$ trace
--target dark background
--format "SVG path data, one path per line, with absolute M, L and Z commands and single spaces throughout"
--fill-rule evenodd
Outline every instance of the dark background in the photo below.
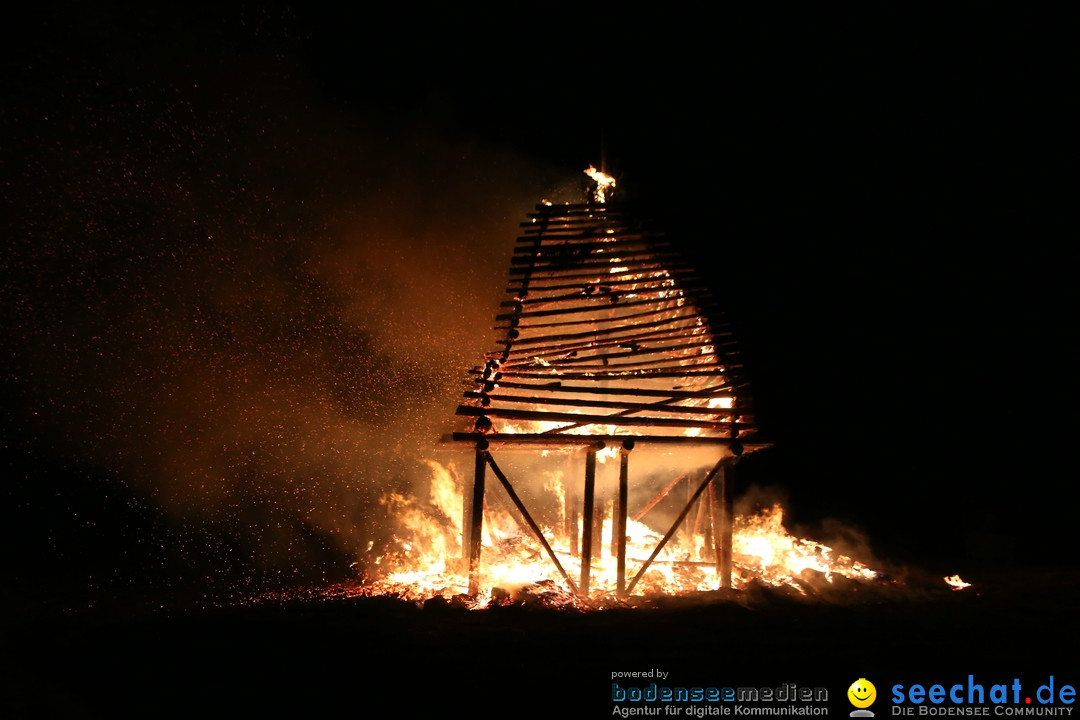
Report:
M 4 184 L 2 300 L 5 602 L 15 620 L 224 610 L 259 593 L 346 578 L 355 552 L 379 524 L 378 493 L 414 481 L 401 457 L 419 457 L 453 411 L 463 370 L 483 351 L 517 225 L 541 198 L 576 198 L 590 163 L 618 177 L 618 196 L 656 218 L 709 280 L 741 344 L 764 435 L 776 445 L 742 461 L 740 481 L 785 496 L 789 525 L 809 532 L 842 526 L 884 565 L 920 573 L 1005 578 L 1074 570 L 1065 450 L 1071 428 L 1066 373 L 1072 273 L 1060 211 L 1072 158 L 1065 131 L 1071 125 L 1060 43 L 1020 21 L 991 33 L 975 28 L 868 26 L 853 36 L 817 18 L 716 19 L 611 13 L 493 18 L 257 5 L 210 11 L 170 6 L 108 11 L 40 7 L 5 27 L 1 163 Z

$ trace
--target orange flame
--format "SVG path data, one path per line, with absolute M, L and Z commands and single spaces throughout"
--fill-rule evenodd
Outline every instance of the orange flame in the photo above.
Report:
M 509 508 L 499 509 L 494 501 L 485 507 L 481 557 L 482 588 L 479 597 L 465 599 L 469 584 L 462 555 L 462 483 L 455 481 L 452 470 L 429 460 L 432 476 L 428 502 L 390 493 L 382 501 L 403 532 L 366 559 L 368 578 L 343 592 L 358 595 L 390 595 L 416 601 L 438 597 L 465 602 L 472 608 L 524 597 L 565 606 L 579 607 L 614 599 L 617 586 L 617 565 L 612 542 L 612 518 L 604 519 L 598 545 L 602 548 L 591 560 L 589 599 L 576 597 L 557 572 L 539 542 Z M 866 565 L 838 553 L 826 545 L 793 536 L 783 526 L 783 509 L 777 504 L 756 514 L 734 518 L 732 550 L 732 586 L 739 590 L 754 581 L 777 587 L 788 587 L 805 594 L 806 578 L 816 575 L 831 583 L 835 575 L 862 581 L 873 581 L 880 575 Z M 718 589 L 719 583 L 714 542 L 706 534 L 687 527 L 676 533 L 640 578 L 634 593 L 671 595 Z M 662 538 L 662 534 L 643 522 L 627 519 L 626 568 L 629 577 L 635 577 Z M 562 512 L 543 533 L 570 578 L 577 578 L 582 563 L 564 532 Z M 560 472 L 548 472 L 544 480 L 545 490 L 566 497 Z M 576 536 L 582 536 L 579 518 Z
M 945 583 L 951 586 L 954 591 L 961 590 L 972 585 L 962 580 L 959 575 L 952 575 L 944 578 Z
M 615 178 L 606 174 L 591 165 L 584 171 L 597 185 L 594 191 L 594 200 L 599 203 L 603 203 L 606 201 L 608 192 L 616 186 Z

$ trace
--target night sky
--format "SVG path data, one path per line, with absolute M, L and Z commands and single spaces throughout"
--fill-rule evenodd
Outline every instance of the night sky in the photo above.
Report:
M 1053 42 L 964 42 L 945 34 L 836 41 L 770 22 L 751 28 L 706 25 L 689 18 L 504 19 L 489 29 L 463 11 L 427 23 L 349 11 L 251 6 L 236 11 L 166 7 L 132 13 L 35 9 L 23 23 L 6 23 L 0 116 L 3 248 L 0 291 L 5 593 L 18 607 L 137 604 L 168 596 L 180 603 L 224 603 L 269 588 L 347 578 L 352 554 L 379 525 L 378 494 L 416 482 L 420 458 L 452 419 L 464 372 L 487 348 L 518 224 L 540 199 L 577 199 L 590 163 L 617 176 L 619 196 L 658 220 L 712 284 L 742 345 L 764 433 L 776 446 L 744 460 L 743 481 L 787 495 L 791 521 L 812 529 L 833 521 L 863 534 L 877 556 L 946 573 L 1066 563 L 1067 469 L 1058 462 L 1068 438 L 1064 375 L 1073 305 L 1065 239 L 1054 209 L 1064 197 L 1066 98 Z

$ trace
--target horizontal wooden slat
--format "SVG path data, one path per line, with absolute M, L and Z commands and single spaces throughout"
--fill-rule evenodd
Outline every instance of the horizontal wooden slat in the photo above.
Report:
M 595 302 L 558 309 L 538 310 L 526 310 L 519 312 L 503 313 L 496 315 L 496 321 L 504 321 L 517 318 L 554 317 L 563 317 L 585 313 L 594 313 L 633 307 L 654 306 L 664 307 L 671 305 L 670 309 L 676 309 L 681 306 L 675 303 L 685 302 L 683 298 L 649 299 L 610 302 L 602 298 L 597 298 Z M 619 315 L 609 317 L 606 322 L 617 322 Z M 598 318 L 594 322 L 603 320 Z
M 485 416 L 492 418 L 537 422 L 565 422 L 580 426 L 584 425 L 645 426 L 679 428 L 697 428 L 706 430 L 726 431 L 738 427 L 738 423 L 728 422 L 713 422 L 677 418 L 613 416 L 492 408 L 479 408 L 462 404 L 457 411 L 457 415 L 474 417 Z
M 623 373 L 613 372 L 603 372 L 585 373 L 560 371 L 557 376 L 565 379 L 582 380 L 598 382 L 623 381 L 629 382 L 636 378 L 695 378 L 713 376 L 723 376 L 727 374 L 727 368 L 706 367 L 702 369 L 688 369 L 684 371 L 656 371 L 642 370 Z M 554 374 L 550 372 L 533 372 L 509 370 L 502 373 L 504 377 L 529 378 L 551 378 Z
M 683 262 L 682 256 L 676 251 L 661 251 L 654 248 L 648 248 L 632 250 L 613 247 L 600 247 L 600 251 L 579 253 L 564 246 L 555 247 L 513 256 L 510 261 L 512 267 L 529 266 L 534 268 L 563 267 L 570 265 L 581 266 L 589 262 L 601 262 L 622 265 L 631 261 L 652 260 L 667 263 Z
M 668 413 L 714 416 L 712 417 L 732 416 L 743 411 L 733 408 L 711 408 L 707 407 L 678 405 L 673 403 L 686 401 L 686 399 L 668 398 L 648 403 L 633 403 L 591 399 L 586 400 L 558 397 L 543 397 L 542 404 L 569 407 L 607 408 L 627 412 L 652 411 L 661 411 Z M 464 392 L 464 397 L 472 399 L 486 398 L 496 403 L 535 404 L 542 399 L 502 394 L 486 394 L 474 391 Z
M 664 275 L 611 281 L 607 280 L 602 281 L 596 280 L 584 282 L 558 282 L 554 284 L 530 283 L 527 290 L 527 296 L 538 294 L 553 293 L 570 290 L 582 291 L 586 288 L 596 288 L 601 286 L 613 288 L 656 287 L 665 287 L 678 288 L 686 291 L 686 283 L 676 283 L 675 278 Z M 524 289 L 519 286 L 505 288 L 507 293 L 521 294 Z M 701 289 L 705 289 L 705 285 L 700 285 Z
M 552 359 L 542 358 L 542 360 L 560 368 L 571 366 L 594 365 L 598 367 L 608 367 L 612 369 L 626 368 L 623 364 L 607 364 L 613 361 L 626 360 L 645 365 L 658 363 L 644 359 L 653 356 L 662 356 L 661 360 L 676 364 L 693 360 L 705 361 L 715 363 L 717 358 L 712 353 L 689 356 L 673 356 L 676 352 L 713 346 L 712 340 L 707 341 L 688 343 L 684 345 L 669 345 L 652 348 L 644 347 L 636 350 L 630 349 L 620 352 L 612 352 L 597 354 L 588 354 L 578 353 L 576 356 Z
M 576 252 L 587 252 L 595 250 L 609 251 L 615 248 L 670 249 L 675 246 L 662 236 L 643 232 L 604 227 L 602 233 L 596 234 L 547 235 L 541 236 L 519 237 L 512 253 L 514 256 L 538 253 L 548 253 L 560 248 L 571 249 Z
M 624 316 L 623 321 L 635 321 L 603 327 L 596 327 L 594 322 L 592 329 L 583 331 L 542 335 L 529 335 L 502 342 L 529 347 L 541 344 L 546 344 L 577 340 L 610 338 L 614 340 L 626 337 L 623 333 L 633 333 L 672 324 L 676 328 L 683 327 L 683 323 L 690 323 L 705 320 L 693 306 L 687 305 L 676 310 L 669 310 L 640 313 L 630 316 Z M 530 323 L 519 327 L 523 330 L 541 330 L 566 325 L 561 323 L 550 323 L 540 324 Z M 569 325 L 591 324 L 588 321 Z M 508 328 L 504 327 L 495 330 Z
M 571 446 L 579 449 L 611 447 L 616 447 L 625 442 L 631 441 L 637 446 L 659 445 L 706 446 L 726 447 L 736 445 L 745 452 L 751 452 L 771 447 L 771 443 L 716 436 L 649 435 L 623 434 L 616 435 L 608 434 L 586 435 L 565 434 L 557 436 L 534 433 L 495 433 L 456 432 L 443 435 L 443 442 L 484 443 L 506 447 L 526 447 L 547 446 L 553 449 L 567 450 Z
M 571 342 L 539 346 L 515 347 L 511 354 L 515 356 L 536 357 L 545 358 L 562 355 L 571 352 L 584 352 L 613 347 L 622 347 L 636 343 L 660 341 L 688 335 L 692 337 L 701 335 L 700 328 L 690 325 L 670 329 L 666 327 L 650 332 L 638 332 L 604 340 L 593 337 L 587 342 Z M 633 333 L 638 329 L 634 327 L 624 328 L 622 332 Z M 500 356 L 502 353 L 488 353 L 489 359 Z
M 619 291 L 600 289 L 593 293 L 576 293 L 568 295 L 549 297 L 530 297 L 502 302 L 499 307 L 515 307 L 522 306 L 528 312 L 532 312 L 545 306 L 590 300 L 604 308 L 611 304 L 613 298 L 616 303 L 621 302 L 620 298 L 635 301 L 652 301 L 661 302 L 686 298 L 682 290 L 673 288 L 637 289 L 633 288 Z
M 512 265 L 509 271 L 511 279 L 517 276 L 536 276 L 544 278 L 561 278 L 578 276 L 566 274 L 592 270 L 614 276 L 658 271 L 671 272 L 675 270 L 692 270 L 691 266 L 683 260 L 674 259 L 668 260 L 652 257 L 623 260 L 590 256 L 589 260 L 576 263 L 568 263 L 563 266 L 547 263 L 534 266 L 522 266 Z M 626 268 L 615 272 L 610 272 L 616 268 Z
M 559 381 L 542 383 L 519 382 L 510 380 L 502 380 L 497 383 L 500 388 L 528 390 L 540 393 L 589 394 L 620 396 L 655 397 L 686 399 L 725 397 L 731 397 L 736 389 L 725 383 L 710 387 L 690 390 L 677 388 L 665 389 L 634 387 L 603 387 L 571 385 Z

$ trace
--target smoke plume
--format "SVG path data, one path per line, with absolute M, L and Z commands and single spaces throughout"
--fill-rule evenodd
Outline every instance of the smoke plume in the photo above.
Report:
M 234 587 L 254 576 L 301 581 L 343 573 L 379 520 L 376 499 L 388 488 L 409 486 L 452 416 L 465 372 L 488 346 L 492 311 L 499 301 L 519 219 L 577 167 L 552 170 L 452 126 L 453 108 L 416 102 L 410 111 L 374 100 L 363 108 L 347 107 L 320 93 L 289 26 L 261 18 L 235 18 L 170 26 L 120 21 L 76 28 L 58 22 L 52 44 L 11 67 L 12 101 L 3 116 L 5 189 L 2 301 L 6 447 L 19 471 L 10 493 L 30 524 L 77 527 L 79 486 L 104 479 L 98 494 L 129 497 L 128 506 L 154 518 L 118 531 L 120 555 L 149 538 L 137 537 L 148 522 L 158 529 L 152 561 L 163 575 L 222 576 Z M 78 572 L 109 575 L 127 567 L 119 557 L 94 558 Z M 31 557 L 55 559 L 64 553 L 51 530 L 35 534 L 50 547 Z M 46 477 L 34 464 L 43 457 L 60 468 Z M 63 489 L 46 487 L 59 476 Z

